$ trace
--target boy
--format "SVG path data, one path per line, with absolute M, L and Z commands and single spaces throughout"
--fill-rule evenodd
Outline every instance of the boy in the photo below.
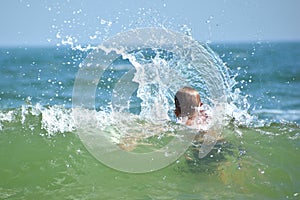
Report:
M 207 123 L 207 121 L 206 121 L 208 117 L 204 110 L 201 110 L 201 106 L 204 104 L 201 101 L 200 94 L 194 89 L 190 87 L 183 87 L 176 93 L 175 98 L 175 111 L 174 111 L 177 118 L 181 120 L 181 122 L 188 126 L 192 126 L 203 125 Z

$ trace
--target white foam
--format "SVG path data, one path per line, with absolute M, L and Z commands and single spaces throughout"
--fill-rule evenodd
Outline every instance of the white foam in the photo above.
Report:
M 72 116 L 71 109 L 67 109 L 62 106 L 54 105 L 55 106 L 44 107 L 39 104 L 35 104 L 37 105 L 23 105 L 22 104 L 20 116 L 21 114 L 21 118 L 20 120 L 21 124 L 25 124 L 28 117 L 32 116 L 37 118 L 37 120 L 41 120 L 41 129 L 45 130 L 47 135 L 48 136 L 52 136 L 58 133 L 73 132 L 71 131 L 75 130 L 74 121 Z M 0 122 L 4 120 L 8 120 L 11 121 L 15 119 L 9 116 L 15 116 L 13 115 L 18 114 L 18 110 L 13 110 L 15 111 L 11 111 L 5 115 L 6 117 L 1 120 L 1 113 L 0 116 Z M 41 119 L 38 117 L 41 116 Z
M 71 132 L 75 129 L 74 122 L 71 112 L 71 110 L 66 109 L 60 106 L 53 106 L 46 109 L 41 110 L 42 118 L 42 126 L 41 128 L 46 130 L 49 135 L 52 135 L 56 133 L 60 133 Z
M 0 130 L 4 129 L 3 128 L 3 126 L 1 122 L 9 122 L 13 121 L 15 117 L 14 118 L 14 113 L 13 111 L 9 111 L 7 112 L 0 112 Z

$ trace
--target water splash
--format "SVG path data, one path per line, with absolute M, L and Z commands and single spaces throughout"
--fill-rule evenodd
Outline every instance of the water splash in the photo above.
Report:
M 24 105 L 19 109 L 10 110 L 6 111 L 1 111 L 0 116 L 0 131 L 4 129 L 6 126 L 10 127 L 9 123 L 10 124 L 18 124 L 22 125 L 22 128 L 27 129 L 29 128 L 32 131 L 36 129 L 41 131 L 40 135 L 44 136 L 45 135 L 49 137 L 53 136 L 57 134 L 62 134 L 74 131 L 75 129 L 75 124 L 71 112 L 73 111 L 62 106 L 54 105 L 55 106 L 44 107 L 40 104 L 38 102 L 35 106 L 30 104 Z
M 168 144 L 159 150 L 140 155 L 125 153 L 110 143 L 107 139 L 107 128 L 112 127 L 118 128 L 122 124 L 126 125 L 118 131 L 122 139 L 128 135 L 135 140 L 152 136 L 143 133 L 150 133 L 149 127 L 158 127 L 175 118 L 172 110 L 174 106 L 174 95 L 180 89 L 187 86 L 195 88 L 202 93 L 204 103 L 211 107 L 210 128 L 203 138 L 204 140 L 199 151 L 199 158 L 205 157 L 214 146 L 224 124 L 224 116 L 227 102 L 226 87 L 224 80 L 225 73 L 219 70 L 221 66 L 220 60 L 210 54 L 206 48 L 189 36 L 166 29 L 158 28 L 144 28 L 131 30 L 117 35 L 106 41 L 94 51 L 90 53 L 82 64 L 74 84 L 73 99 L 74 118 L 78 128 L 77 132 L 82 141 L 93 155 L 98 159 L 109 166 L 122 171 L 139 173 L 158 169 L 173 161 L 184 152 L 200 129 L 191 125 L 189 132 L 186 130 L 176 137 Z M 109 94 L 103 100 L 108 104 L 105 119 L 101 121 L 102 125 L 98 127 L 99 122 L 95 113 L 95 91 L 99 83 L 103 85 L 101 94 Z M 116 159 L 122 155 L 135 162 L 141 162 L 148 156 L 152 166 L 138 169 L 136 165 L 129 163 L 125 165 Z M 118 70 L 118 62 L 123 64 L 128 62 L 132 67 L 117 77 L 115 75 Z M 141 111 L 134 115 L 130 112 L 132 103 Z M 90 109 L 94 114 L 83 114 L 77 110 Z M 164 129 L 156 132 L 155 135 L 161 135 L 164 131 L 171 132 L 173 131 Z M 117 80 L 115 85 L 107 84 L 112 78 Z M 143 122 L 141 126 L 136 120 L 135 115 Z M 166 155 L 170 155 L 164 162 L 160 162 Z M 121 117 L 127 115 L 126 121 Z M 111 149 L 106 153 L 102 151 L 107 149 Z M 107 122 L 115 122 L 112 124 L 104 124 Z M 110 66 L 116 66 L 115 70 Z M 174 129 L 171 125 L 169 128 Z
M 0 115 L 0 132 L 3 128 L 3 124 L 1 123 L 6 122 L 10 122 L 14 120 L 14 113 L 13 111 L 3 112 L 1 110 Z

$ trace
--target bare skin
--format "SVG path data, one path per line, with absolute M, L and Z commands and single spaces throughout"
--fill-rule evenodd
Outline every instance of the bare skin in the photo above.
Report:
M 195 120 L 199 118 L 202 122 L 206 122 L 207 116 L 204 110 L 199 110 L 199 109 L 203 104 L 200 97 L 199 93 L 194 89 L 189 87 L 184 87 L 177 92 L 175 96 L 175 111 L 174 111 L 177 118 L 187 118 L 185 125 L 189 126 L 193 125 Z

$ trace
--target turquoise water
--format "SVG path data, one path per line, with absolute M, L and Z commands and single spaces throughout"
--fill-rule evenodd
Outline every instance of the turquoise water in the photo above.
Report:
M 182 157 L 172 164 L 160 170 L 149 173 L 135 174 L 121 172 L 106 166 L 93 157 L 86 149 L 79 138 L 72 124 L 71 114 L 73 85 L 79 65 L 88 53 L 64 48 L 36 47 L 20 48 L 0 48 L 0 65 L 1 69 L 0 92 L 0 199 L 255 199 L 300 199 L 300 162 L 299 157 L 300 135 L 300 43 L 243 43 L 241 44 L 211 44 L 210 47 L 217 53 L 230 69 L 230 73 L 238 83 L 231 90 L 237 89 L 246 97 L 238 100 L 232 99 L 239 109 L 235 114 L 231 116 L 222 133 L 225 142 L 216 145 L 213 150 L 203 159 L 198 159 L 194 148 L 190 147 Z M 100 92 L 96 99 L 100 102 L 104 101 L 109 94 Z M 240 114 L 244 112 L 251 114 L 248 118 Z M 116 72 L 116 76 L 123 73 L 123 69 Z M 106 86 L 114 83 L 107 81 Z

